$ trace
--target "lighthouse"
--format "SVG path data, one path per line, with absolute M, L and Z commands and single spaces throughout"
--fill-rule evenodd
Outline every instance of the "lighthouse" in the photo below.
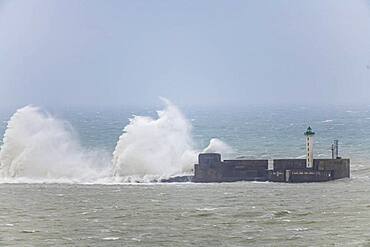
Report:
M 313 138 L 315 134 L 312 130 L 311 127 L 308 127 L 306 132 L 304 132 L 304 134 L 306 137 L 306 155 L 307 153 L 306 162 L 306 168 L 313 168 L 313 161 L 314 163 L 313 154 Z

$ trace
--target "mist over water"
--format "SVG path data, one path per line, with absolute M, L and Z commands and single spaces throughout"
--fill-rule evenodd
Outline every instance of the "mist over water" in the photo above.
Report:
M 80 142 L 77 134 L 71 125 L 67 122 L 56 118 L 34 106 L 27 106 L 17 110 L 8 122 L 0 151 L 0 180 L 7 182 L 66 182 L 89 183 L 134 182 L 151 181 L 177 174 L 190 173 L 193 165 L 197 159 L 197 154 L 202 151 L 194 148 L 191 123 L 187 120 L 178 108 L 169 101 L 164 99 L 165 107 L 162 111 L 157 111 L 158 119 L 146 116 L 134 116 L 123 130 L 112 155 L 103 150 L 86 148 Z M 212 139 L 206 151 L 231 153 L 231 148 L 218 139 Z

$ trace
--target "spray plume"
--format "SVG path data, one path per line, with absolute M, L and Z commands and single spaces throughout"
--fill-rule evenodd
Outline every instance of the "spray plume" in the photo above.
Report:
M 3 144 L 0 149 L 0 178 L 4 179 L 19 178 L 35 179 L 42 182 L 47 181 L 58 182 L 63 181 L 97 183 L 144 181 L 151 181 L 177 174 L 189 173 L 197 159 L 197 154 L 202 151 L 194 149 L 191 133 L 192 126 L 177 107 L 164 98 L 165 108 L 157 112 L 158 116 L 156 119 L 145 116 L 134 116 L 124 130 L 118 141 L 111 159 L 102 151 L 92 151 L 82 147 L 71 126 L 67 123 L 42 112 L 37 107 L 27 106 L 16 111 L 9 121 L 3 139 Z M 210 144 L 203 152 L 215 152 L 228 153 L 232 151 L 230 147 L 218 139 L 211 139 Z
M 98 170 L 93 167 L 102 159 L 93 152 L 89 152 L 81 147 L 70 125 L 47 114 L 42 113 L 38 108 L 31 106 L 26 106 L 16 111 L 9 121 L 4 135 L 3 142 L 0 152 L 0 177 L 23 177 L 37 179 L 77 179 L 79 180 L 95 178 L 98 174 Z

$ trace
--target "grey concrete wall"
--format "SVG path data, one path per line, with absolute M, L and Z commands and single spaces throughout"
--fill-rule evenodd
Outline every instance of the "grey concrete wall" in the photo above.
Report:
M 324 170 L 333 170 L 333 179 L 336 179 L 350 177 L 350 160 L 348 159 L 315 159 L 314 164 L 317 170 L 321 171 Z
M 309 182 L 321 182 L 328 181 L 333 179 L 332 175 L 332 171 L 328 170 L 321 171 L 309 170 L 290 170 L 292 171 L 288 171 L 289 175 L 289 181 L 285 181 L 288 182 L 296 183 Z
M 273 160 L 273 170 L 268 172 L 268 160 L 229 160 L 221 161 L 221 155 L 216 153 L 211 153 L 209 154 L 199 154 L 199 164 L 196 164 L 194 168 L 194 182 L 226 182 L 246 180 L 267 180 L 279 182 L 317 182 L 348 177 L 350 176 L 350 159 L 315 159 L 313 169 L 306 168 L 306 159 L 277 159 Z M 288 177 L 286 172 L 288 169 Z
M 222 176 L 221 163 L 221 155 L 217 153 L 206 153 L 204 154 L 199 154 L 198 158 L 198 162 L 199 163 L 194 166 L 194 179 L 192 179 L 196 182 L 198 181 L 201 182 L 211 182 L 219 180 Z
M 221 162 L 219 162 L 215 164 L 196 164 L 194 168 L 194 181 L 197 182 L 211 182 L 220 180 L 222 177 L 222 171 Z
M 249 180 L 267 180 L 268 160 L 226 160 L 222 163 L 219 155 L 213 154 L 200 154 L 199 157 L 199 164 L 196 164 L 194 168 L 194 182 L 219 182 Z
M 211 164 L 221 162 L 221 154 L 217 153 L 202 153 L 204 154 L 199 154 L 198 159 L 198 164 Z
M 225 160 L 222 164 L 222 173 L 223 177 L 243 177 L 241 178 L 266 177 L 267 179 L 268 160 Z
M 274 159 L 273 162 L 273 170 L 275 171 L 279 171 L 297 169 L 305 169 L 306 167 L 306 160 L 304 159 Z
M 285 182 L 285 176 L 284 172 L 270 170 L 269 172 L 268 170 L 268 181 L 275 182 Z
M 268 160 L 224 160 L 223 163 L 223 165 L 228 166 L 245 166 L 251 169 L 268 169 Z

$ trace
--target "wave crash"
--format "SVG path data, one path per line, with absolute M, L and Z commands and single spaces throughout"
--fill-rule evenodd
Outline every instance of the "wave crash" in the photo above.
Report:
M 102 161 L 101 155 L 94 151 L 89 151 L 82 148 L 73 129 L 68 123 L 55 118 L 48 114 L 42 112 L 39 108 L 31 106 L 27 106 L 17 110 L 8 122 L 0 152 L 0 178 L 4 179 L 15 178 L 18 180 L 37 180 L 46 181 L 50 180 L 71 181 L 92 181 L 96 179 L 104 173 L 101 168 L 98 168 Z
M 197 155 L 202 152 L 210 152 L 231 153 L 231 147 L 216 138 L 211 139 L 209 146 L 202 151 L 194 148 L 191 123 L 174 104 L 163 98 L 165 106 L 163 110 L 157 112 L 157 118 L 145 116 L 133 116 L 119 138 L 113 154 L 108 154 L 102 150 L 91 150 L 82 146 L 76 133 L 69 123 L 56 118 L 34 106 L 27 106 L 17 110 L 8 122 L 3 139 L 3 144 L 0 148 L 0 182 L 16 182 L 87 183 L 99 183 L 154 182 L 175 175 L 189 174 L 197 160 Z

